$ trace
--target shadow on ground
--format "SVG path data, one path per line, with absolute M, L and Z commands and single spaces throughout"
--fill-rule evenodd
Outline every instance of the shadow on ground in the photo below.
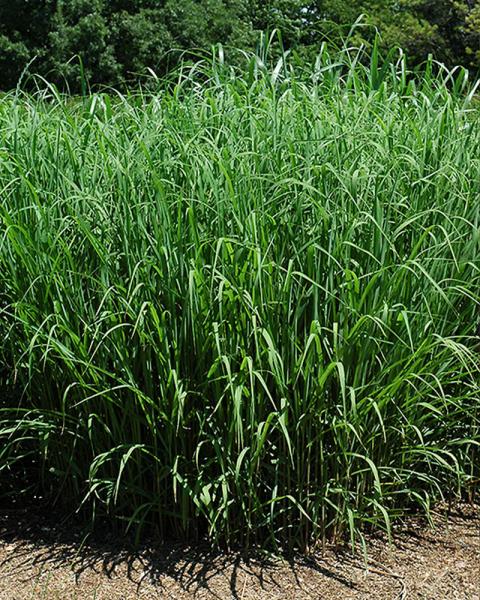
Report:
M 121 539 L 106 531 L 88 535 L 72 520 L 63 520 L 29 509 L 0 509 L 0 599 L 22 600 L 26 598 L 91 598 L 111 600 L 118 598 L 196 598 L 245 600 L 258 597 L 271 599 L 404 598 L 458 598 L 480 600 L 480 511 L 464 505 L 453 511 L 445 509 L 434 514 L 435 529 L 429 529 L 421 519 L 411 519 L 395 532 L 395 542 L 392 547 L 380 536 L 368 540 L 368 569 L 361 555 L 354 556 L 345 549 L 330 549 L 322 555 L 296 557 L 292 560 L 280 560 L 259 553 L 221 552 L 204 543 L 191 546 L 175 543 L 156 544 L 150 543 L 137 548 L 126 539 Z M 56 591 L 39 594 L 32 581 L 43 577 L 54 583 Z M 20 590 L 34 589 L 30 596 Z
M 179 588 L 193 597 L 201 590 L 209 592 L 211 597 L 225 599 L 208 584 L 223 574 L 228 580 L 229 593 L 232 599 L 241 600 L 246 575 L 255 581 L 261 589 L 281 588 L 286 570 L 301 587 L 300 570 L 308 569 L 353 591 L 356 587 L 355 583 L 334 569 L 330 568 L 319 557 L 297 556 L 294 560 L 278 559 L 259 552 L 242 553 L 215 550 L 205 542 L 194 546 L 177 543 L 153 544 L 135 546 L 127 539 L 115 537 L 112 533 L 85 533 L 79 525 L 67 519 L 57 522 L 43 513 L 38 515 L 31 509 L 4 510 L 0 509 L 0 546 L 14 546 L 15 551 L 0 558 L 0 572 L 15 571 L 16 581 L 26 583 L 32 579 L 32 571 L 54 570 L 67 567 L 73 574 L 78 585 L 86 572 L 93 572 L 112 580 L 118 575 L 125 577 L 139 589 L 147 583 L 161 590 L 165 579 L 174 580 Z M 347 551 L 337 549 L 337 557 L 345 566 L 349 564 L 357 569 L 362 567 L 360 559 L 352 557 Z

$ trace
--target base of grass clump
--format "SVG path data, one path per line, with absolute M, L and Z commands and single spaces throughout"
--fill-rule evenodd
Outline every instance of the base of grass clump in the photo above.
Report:
M 11 510 L 5 514 L 0 510 L 0 598 L 55 600 L 66 597 L 105 600 L 114 596 L 128 600 L 140 597 L 169 597 L 188 599 L 199 596 L 206 599 L 237 597 L 246 600 L 262 599 L 309 600 L 313 598 L 388 598 L 407 597 L 426 598 L 475 597 L 478 590 L 478 557 L 480 546 L 478 531 L 480 520 L 479 508 L 457 505 L 446 510 L 444 506 L 432 515 L 435 528 L 428 527 L 422 518 L 408 519 L 401 528 L 395 528 L 393 544 L 389 544 L 383 535 L 367 536 L 366 545 L 367 555 L 354 554 L 346 547 L 330 547 L 307 556 L 296 554 L 287 560 L 254 550 L 223 552 L 206 543 L 194 544 L 161 542 L 145 539 L 140 546 L 133 547 L 119 536 L 96 532 L 88 536 L 70 519 L 65 522 L 39 512 L 38 506 L 26 514 Z
M 128 530 L 191 539 L 205 534 L 216 543 L 304 549 L 346 535 L 354 542 L 367 526 L 390 528 L 391 520 L 413 505 L 427 511 L 438 498 L 474 494 L 479 475 L 478 445 L 480 441 L 478 324 L 480 279 L 478 190 L 480 133 L 478 112 L 471 103 L 474 91 L 464 70 L 408 73 L 405 59 L 382 65 L 375 49 L 368 69 L 360 52 L 345 51 L 332 58 L 323 46 L 314 67 L 292 67 L 285 58 L 271 67 L 252 56 L 243 72 L 217 60 L 179 71 L 177 83 L 167 82 L 154 92 L 92 94 L 72 101 L 50 87 L 34 95 L 10 94 L 0 99 L 0 324 L 3 385 L 15 385 L 20 397 L 4 401 L 0 413 L 0 470 L 13 469 L 27 459 L 37 466 L 36 491 L 65 508 L 86 511 L 93 523 L 106 516 Z

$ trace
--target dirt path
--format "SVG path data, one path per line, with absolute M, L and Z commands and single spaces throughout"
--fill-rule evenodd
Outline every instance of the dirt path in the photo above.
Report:
M 390 548 L 383 540 L 369 540 L 369 568 L 367 572 L 363 559 L 344 552 L 329 551 L 324 555 L 289 563 L 262 559 L 244 560 L 237 554 L 221 555 L 204 548 L 189 549 L 177 546 L 151 548 L 132 553 L 105 538 L 101 543 L 86 542 L 82 548 L 80 536 L 74 532 L 48 525 L 42 520 L 15 513 L 0 512 L 0 600 L 38 600 L 113 600 L 148 599 L 293 600 L 313 599 L 338 600 L 352 599 L 399 600 L 415 599 L 430 600 L 480 600 L 480 509 L 463 507 L 448 516 L 440 513 L 434 515 L 435 530 L 428 530 L 415 519 L 396 534 L 394 547 Z

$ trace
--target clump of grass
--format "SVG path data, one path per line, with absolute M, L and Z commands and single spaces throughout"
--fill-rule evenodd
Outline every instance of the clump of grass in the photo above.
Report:
M 48 86 L 34 95 L 10 94 L 0 99 L 0 325 L 3 386 L 14 386 L 19 396 L 7 396 L 0 413 L 0 470 L 12 469 L 30 459 L 38 466 L 38 490 L 60 506 L 88 510 L 93 521 L 105 515 L 140 533 L 145 527 L 161 536 L 208 536 L 217 542 L 305 548 L 346 534 L 357 541 L 366 525 L 390 528 L 391 520 L 415 505 L 426 511 L 436 499 L 473 493 L 479 476 L 479 362 L 480 216 L 478 201 L 480 174 L 480 119 L 471 102 L 475 92 L 464 70 L 448 72 L 429 63 L 421 74 L 409 74 L 403 57 L 396 63 L 380 63 L 375 47 L 368 67 L 347 49 L 332 59 L 324 46 L 312 68 L 292 67 L 285 58 L 270 67 L 258 57 L 248 57 L 245 70 L 228 68 L 219 52 L 214 61 L 183 70 L 155 91 L 131 94 L 95 93 L 72 101 Z

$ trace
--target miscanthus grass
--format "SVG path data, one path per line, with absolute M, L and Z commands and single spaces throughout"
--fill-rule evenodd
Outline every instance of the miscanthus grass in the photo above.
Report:
M 448 72 L 430 61 L 421 73 L 408 73 L 405 60 L 382 64 L 375 49 L 368 67 L 350 50 L 331 58 L 324 46 L 314 66 L 301 68 L 289 65 L 288 56 L 270 66 L 258 56 L 246 57 L 244 70 L 227 67 L 219 50 L 212 61 L 185 68 L 153 90 L 122 95 L 113 91 L 71 99 L 41 81 L 37 94 L 11 93 L 0 98 L 0 347 L 1 357 L 0 468 L 3 473 L 29 473 L 28 485 L 59 509 L 79 509 L 94 522 L 105 517 L 137 533 L 193 538 L 205 535 L 217 543 L 307 548 L 344 536 L 358 542 L 367 526 L 390 529 L 392 519 L 415 507 L 427 512 L 439 498 L 472 497 L 479 481 L 480 404 L 479 307 L 480 271 L 480 122 L 474 87 L 463 69 Z

